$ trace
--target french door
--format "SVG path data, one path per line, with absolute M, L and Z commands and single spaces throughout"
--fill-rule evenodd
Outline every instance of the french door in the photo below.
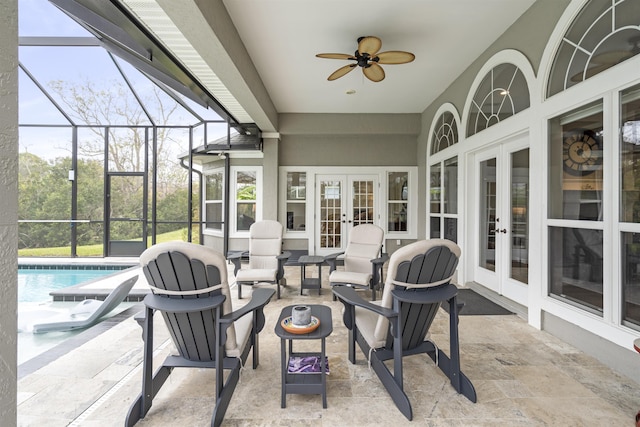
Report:
M 347 245 L 350 231 L 356 225 L 368 223 L 377 223 L 379 217 L 377 204 L 378 196 L 378 175 L 333 175 L 317 175 L 316 179 L 315 246 L 315 254 L 324 255 L 344 251 Z
M 474 155 L 474 186 L 472 191 L 475 195 L 474 208 L 476 222 L 474 227 L 476 252 L 474 272 L 474 280 L 495 292 L 526 306 L 527 302 L 527 292 L 529 257 L 529 152 L 527 137 L 522 137 L 517 139 L 483 151 Z

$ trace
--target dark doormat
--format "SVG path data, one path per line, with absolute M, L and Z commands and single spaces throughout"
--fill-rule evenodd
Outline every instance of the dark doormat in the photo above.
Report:
M 457 298 L 458 304 L 465 302 L 464 307 L 459 311 L 459 315 L 503 315 L 514 314 L 514 313 L 495 303 L 470 289 L 459 289 Z M 449 313 L 449 308 L 448 303 L 444 302 L 441 307 Z

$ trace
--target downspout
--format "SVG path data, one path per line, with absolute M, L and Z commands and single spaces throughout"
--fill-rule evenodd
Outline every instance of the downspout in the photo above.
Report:
M 184 159 L 181 159 L 180 165 L 189 172 L 189 182 L 191 182 L 191 173 L 196 173 L 199 177 L 199 185 L 201 195 L 202 193 L 202 189 L 204 184 L 203 179 L 203 173 L 199 171 L 192 168 L 192 161 L 188 162 L 191 164 L 186 165 Z M 188 197 L 188 205 L 189 209 L 188 224 L 189 229 L 191 229 L 192 207 L 193 207 L 192 196 L 192 186 L 190 185 Z M 200 244 L 203 244 L 203 232 L 202 209 L 202 199 L 201 201 L 199 211 L 199 240 Z M 192 233 L 188 233 L 189 237 Z M 190 154 L 190 161 L 192 156 Z

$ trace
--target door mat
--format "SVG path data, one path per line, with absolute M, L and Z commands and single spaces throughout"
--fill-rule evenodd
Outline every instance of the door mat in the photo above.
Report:
M 470 315 L 503 315 L 514 314 L 514 313 L 477 293 L 470 289 L 461 289 L 458 291 L 457 300 L 458 304 L 463 303 L 466 305 L 459 311 L 459 316 Z M 444 302 L 441 307 L 449 313 L 449 308 L 448 303 Z

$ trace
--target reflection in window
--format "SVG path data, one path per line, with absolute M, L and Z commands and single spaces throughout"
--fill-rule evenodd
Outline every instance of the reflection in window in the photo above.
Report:
M 530 107 L 530 98 L 526 80 L 521 70 L 513 64 L 503 63 L 493 68 L 484 78 L 478 87 L 474 95 L 469 112 L 469 118 L 467 124 L 467 136 L 471 136 L 500 122 Z
M 636 87 L 625 91 L 621 95 L 621 127 L 620 150 L 620 178 L 621 182 L 620 199 L 620 222 L 640 223 L 640 88 Z
M 571 228 L 549 227 L 549 294 L 573 305 L 577 305 L 602 316 L 603 304 L 603 232 L 598 230 Z
M 408 173 L 406 172 L 390 172 L 388 175 L 388 232 L 407 231 L 407 225 Z
M 549 125 L 550 134 L 549 145 L 549 218 L 560 219 L 602 221 L 603 145 L 603 130 L 602 103 L 599 102 L 550 120 Z
M 529 149 L 525 149 L 511 154 L 511 243 L 511 266 L 510 277 L 523 283 L 528 283 L 528 255 L 529 241 L 528 237 L 529 213 Z
M 457 156 L 431 166 L 430 175 L 429 191 L 430 221 L 430 238 L 444 238 L 457 242 L 457 224 L 458 178 L 458 160 Z
M 205 194 L 206 228 L 221 231 L 223 223 L 223 206 L 224 194 L 223 179 L 224 175 L 222 171 L 211 173 L 206 175 L 205 180 Z
M 622 245 L 622 298 L 623 302 L 622 309 L 622 320 L 636 326 L 636 328 L 640 327 L 640 234 L 636 233 L 622 233 L 621 239 Z
M 449 214 L 457 214 L 458 186 L 458 182 L 457 178 L 458 174 L 458 158 L 456 157 L 444 161 L 444 190 L 443 201 L 444 205 L 443 212 Z
M 288 231 L 305 231 L 306 205 L 306 172 L 287 172 L 287 193 L 286 212 L 287 216 L 286 223 L 286 227 Z
M 248 231 L 250 227 L 256 220 L 256 210 L 257 188 L 256 172 L 250 171 L 239 171 L 236 176 L 236 231 Z

